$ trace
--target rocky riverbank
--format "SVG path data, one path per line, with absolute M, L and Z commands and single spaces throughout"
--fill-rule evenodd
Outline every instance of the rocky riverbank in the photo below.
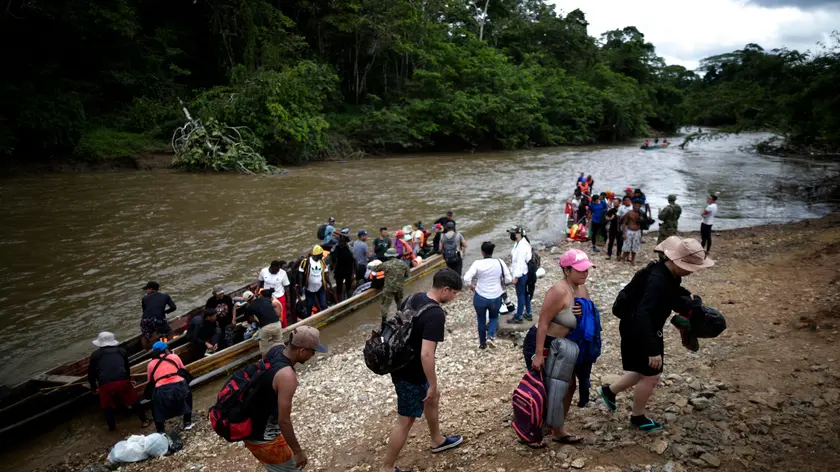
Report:
M 701 341 L 701 350 L 693 354 L 682 347 L 675 329 L 665 329 L 666 365 L 663 380 L 650 405 L 651 414 L 666 425 L 665 430 L 647 435 L 629 428 L 630 394 L 619 395 L 620 411 L 611 415 L 596 396 L 587 408 L 572 410 L 567 429 L 587 438 L 579 447 L 554 445 L 537 451 L 518 444 L 509 424 L 511 417 L 510 395 L 524 371 L 521 350 L 522 331 L 506 332 L 494 350 L 478 351 L 471 294 L 465 292 L 447 308 L 447 338 L 438 348 L 438 370 L 442 396 L 442 431 L 465 436 L 464 446 L 437 456 L 427 452 L 427 432 L 423 420 L 417 424 L 398 464 L 416 471 L 499 471 L 584 470 L 598 471 L 641 470 L 677 471 L 716 468 L 723 470 L 840 470 L 840 376 L 837 325 L 840 321 L 840 215 L 835 214 L 822 219 L 715 233 L 713 253 L 717 266 L 686 279 L 684 285 L 727 316 L 728 328 L 719 338 Z M 395 395 L 389 379 L 369 373 L 362 360 L 360 334 L 348 335 L 329 355 L 303 371 L 293 412 L 296 429 L 310 459 L 309 471 L 376 471 L 383 455 L 388 433 L 395 419 Z M 605 252 L 591 256 L 598 267 L 590 272 L 589 291 L 602 312 L 604 352 L 593 370 L 593 389 L 620 374 L 618 322 L 608 311 L 617 292 L 644 262 L 653 258 L 654 235 L 649 235 L 638 267 L 605 259 Z M 171 457 L 120 467 L 125 471 L 190 470 L 215 471 L 258 471 L 259 465 L 241 444 L 227 444 L 212 432 L 205 420 L 194 430 L 183 434 L 185 449 Z M 537 314 L 547 287 L 559 280 L 558 256 L 568 245 L 563 243 L 542 258 L 548 275 L 538 283 L 533 309 Z M 104 460 L 107 450 L 96 454 L 70 458 L 43 471 L 75 471 Z M 203 417 L 208 405 L 197 405 Z

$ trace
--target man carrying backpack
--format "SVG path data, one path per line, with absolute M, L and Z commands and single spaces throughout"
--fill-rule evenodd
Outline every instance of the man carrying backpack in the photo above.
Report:
M 706 257 L 705 251 L 699 242 L 693 239 L 672 236 L 655 247 L 655 251 L 663 253 L 666 259 L 649 265 L 637 273 L 631 281 L 619 294 L 613 306 L 613 313 L 620 318 L 621 355 L 624 374 L 616 383 L 603 385 L 600 390 L 601 397 L 611 413 L 617 411 L 616 394 L 635 386 L 631 420 L 632 426 L 646 432 L 662 429 L 662 425 L 646 416 L 646 405 L 659 381 L 663 366 L 664 347 L 663 328 L 672 311 L 685 312 L 686 302 L 694 297 L 681 284 L 681 279 L 701 269 L 713 266 L 715 262 Z
M 425 293 L 418 293 L 411 296 L 404 302 L 402 310 L 409 309 L 419 313 L 412 321 L 412 330 L 407 342 L 412 348 L 415 355 L 407 365 L 391 374 L 397 395 L 398 419 L 390 434 L 386 454 L 381 468 L 381 472 L 406 472 L 395 467 L 395 462 L 409 435 L 410 430 L 415 420 L 425 413 L 430 435 L 430 452 L 437 453 L 456 447 L 463 441 L 462 436 L 445 436 L 440 433 L 439 424 L 439 392 L 435 367 L 435 352 L 437 343 L 444 341 L 446 313 L 440 305 L 453 301 L 464 285 L 460 275 L 451 269 L 445 268 L 435 274 L 432 289 Z
M 440 238 L 440 242 L 439 249 L 443 256 L 448 268 L 452 269 L 460 275 L 462 275 L 463 257 L 463 252 L 468 247 L 465 239 L 461 233 L 455 231 L 455 221 L 450 221 L 445 224 L 446 232 Z
M 266 355 L 267 370 L 259 379 L 259 385 L 254 385 L 257 389 L 250 401 L 251 436 L 244 441 L 244 445 L 264 466 L 268 472 L 296 472 L 304 468 L 308 461 L 307 457 L 296 437 L 291 419 L 292 402 L 298 383 L 294 365 L 298 363 L 304 363 L 313 357 L 316 351 L 326 353 L 328 348 L 320 342 L 319 332 L 315 327 L 302 326 L 295 329 L 290 336 L 288 346 L 280 344 L 273 346 Z

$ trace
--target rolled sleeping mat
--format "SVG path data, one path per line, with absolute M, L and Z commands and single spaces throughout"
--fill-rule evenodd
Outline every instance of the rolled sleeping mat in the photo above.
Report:
M 545 364 L 545 384 L 547 393 L 546 404 L 546 423 L 549 427 L 556 428 L 564 427 L 565 415 L 563 400 L 569 390 L 569 382 L 572 378 L 579 351 L 577 344 L 565 338 L 558 338 L 552 341 L 549 354 Z

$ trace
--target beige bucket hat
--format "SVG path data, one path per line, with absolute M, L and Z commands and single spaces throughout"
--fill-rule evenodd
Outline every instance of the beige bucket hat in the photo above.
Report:
M 714 261 L 706 256 L 705 250 L 697 240 L 690 238 L 681 238 L 677 236 L 671 236 L 655 247 L 655 251 L 664 253 L 668 260 L 672 261 L 677 266 L 689 272 L 695 272 L 701 269 L 710 267 L 714 265 Z

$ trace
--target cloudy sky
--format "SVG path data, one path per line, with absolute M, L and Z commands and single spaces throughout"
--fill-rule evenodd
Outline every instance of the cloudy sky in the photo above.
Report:
M 559 12 L 567 13 L 579 8 L 584 12 L 589 23 L 589 34 L 596 37 L 606 31 L 635 25 L 657 49 L 657 53 L 670 64 L 679 64 L 694 70 L 701 58 L 738 49 L 749 43 L 757 43 L 767 50 L 784 46 L 802 51 L 814 48 L 817 41 L 826 41 L 832 29 L 840 29 L 840 0 L 583 0 L 553 0 Z

